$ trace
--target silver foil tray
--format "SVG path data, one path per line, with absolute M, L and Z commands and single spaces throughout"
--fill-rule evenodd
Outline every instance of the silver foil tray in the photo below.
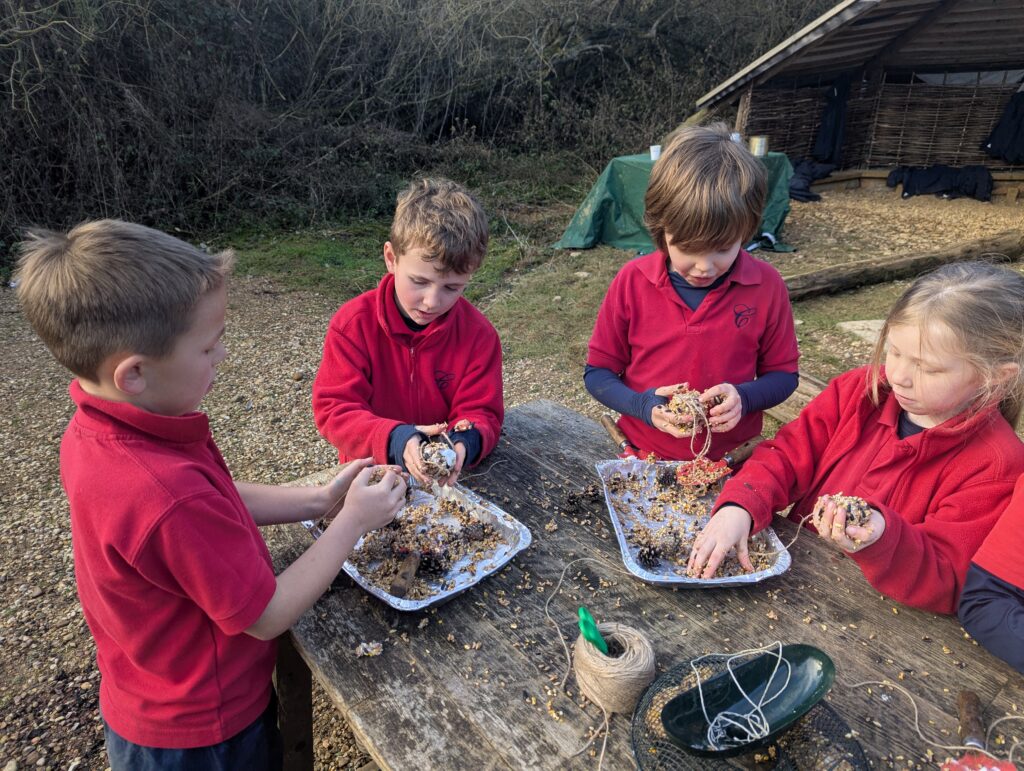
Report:
M 700 588 L 749 585 L 784 573 L 791 566 L 791 557 L 774 531 L 769 527 L 750 540 L 750 550 L 778 551 L 770 567 L 748 574 L 708 579 L 692 578 L 685 575 L 685 567 L 663 560 L 655 567 L 648 569 L 639 564 L 636 557 L 636 547 L 629 543 L 626 536 L 627 526 L 622 520 L 627 517 L 634 522 L 655 528 L 665 523 L 665 519 L 654 519 L 648 516 L 649 506 L 648 501 L 636 501 L 632 495 L 613 497 L 608 488 L 607 480 L 614 472 L 639 474 L 646 482 L 645 490 L 655 491 L 655 477 L 659 468 L 679 466 L 679 462 L 650 462 L 632 459 L 605 460 L 596 464 L 596 470 L 601 481 L 612 524 L 619 544 L 624 564 L 627 570 L 645 582 L 661 586 Z M 707 514 L 697 516 L 667 507 L 665 514 L 678 521 L 695 522 L 697 527 L 703 527 L 709 518 Z M 700 500 L 709 512 L 717 495 L 713 492 Z
M 464 504 L 474 506 L 482 521 L 493 526 L 501 538 L 496 550 L 475 565 L 475 570 L 471 569 L 469 557 L 456 561 L 447 573 L 437 579 L 425 579 L 428 585 L 438 590 L 427 597 L 419 599 L 398 598 L 368 581 L 351 561 L 345 561 L 343 571 L 366 591 L 397 610 L 416 611 L 444 602 L 461 593 L 503 567 L 517 554 L 527 548 L 532 540 L 531 533 L 525 525 L 489 501 L 462 486 L 435 488 L 436 495 L 414 485 L 410 502 L 396 515 L 402 518 L 405 508 L 426 504 L 435 504 L 440 499 L 451 497 Z M 301 523 L 317 539 L 322 533 L 319 524 L 311 519 Z M 361 537 L 354 547 L 357 551 L 364 542 Z

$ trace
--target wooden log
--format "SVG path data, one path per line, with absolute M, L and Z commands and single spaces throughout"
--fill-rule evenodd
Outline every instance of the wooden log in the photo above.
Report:
M 980 259 L 988 261 L 1016 262 L 1024 258 L 1024 233 L 1017 231 L 1008 231 L 998 235 L 962 243 L 940 251 L 906 256 L 901 258 L 876 258 L 849 263 L 784 278 L 788 288 L 791 301 L 844 291 L 867 285 L 914 277 L 945 264 Z

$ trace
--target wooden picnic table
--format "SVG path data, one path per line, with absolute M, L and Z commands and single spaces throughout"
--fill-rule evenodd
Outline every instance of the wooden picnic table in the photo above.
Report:
M 854 563 L 805 531 L 792 549 L 792 569 L 780 576 L 742 588 L 680 590 L 652 586 L 620 573 L 622 559 L 603 500 L 593 500 L 573 512 L 565 496 L 597 482 L 594 462 L 612 457 L 613 446 L 598 423 L 549 401 L 535 401 L 509 410 L 498 447 L 486 462 L 459 480 L 529 526 L 534 543 L 502 570 L 445 604 L 414 613 L 398 612 L 366 593 L 342 572 L 330 591 L 294 626 L 279 669 L 283 729 L 289 742 L 289 768 L 311 763 L 308 729 L 310 671 L 352 727 L 353 733 L 381 768 L 591 768 L 597 764 L 589 755 L 574 756 L 603 717 L 595 704 L 584 707 L 573 676 L 562 693 L 556 689 L 567 667 L 564 650 L 543 608 L 567 562 L 584 555 L 601 561 L 574 566 L 550 608 L 570 644 L 576 639 L 576 607 L 585 603 L 599 621 L 617 621 L 643 631 L 655 646 L 659 671 L 702 653 L 739 650 L 776 641 L 816 645 L 832 656 L 838 675 L 829 702 L 857 734 L 870 760 L 903 768 L 927 760 L 928 746 L 915 735 L 912 705 L 899 692 L 848 686 L 864 680 L 895 680 L 915 696 L 924 734 L 945 744 L 957 744 L 956 698 L 962 688 L 977 691 L 990 721 L 1024 707 L 1024 680 L 965 636 L 955 618 L 911 610 L 873 591 Z M 311 536 L 300 525 L 276 529 L 269 539 L 278 571 L 309 546 Z M 628 716 L 613 717 L 604 768 L 633 768 Z M 357 658 L 354 651 L 361 642 L 383 642 L 382 655 Z M 785 543 L 796 533 L 794 524 L 776 518 L 775 527 Z M 309 483 L 331 476 L 329 470 L 302 481 Z

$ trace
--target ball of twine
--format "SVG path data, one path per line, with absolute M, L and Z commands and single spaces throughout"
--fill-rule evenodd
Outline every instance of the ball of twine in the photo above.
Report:
M 591 643 L 581 636 L 577 638 L 574 648 L 573 667 L 579 687 L 585 696 L 608 712 L 632 713 L 643 692 L 655 678 L 655 656 L 650 642 L 642 633 L 628 626 L 610 622 L 598 624 L 599 630 L 607 642 L 618 644 L 622 649 L 621 656 L 608 656 L 602 653 Z

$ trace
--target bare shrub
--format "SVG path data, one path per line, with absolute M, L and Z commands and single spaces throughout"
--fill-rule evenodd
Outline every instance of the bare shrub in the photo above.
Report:
M 369 211 L 389 208 L 402 178 L 433 163 L 436 143 L 457 134 L 525 149 L 572 147 L 594 162 L 646 144 L 689 113 L 694 98 L 824 4 L 779 0 L 726 5 L 704 0 L 685 5 L 669 0 L 241 0 L 214 3 L 206 0 L 0 0 L 0 144 L 4 151 L 0 189 L 0 254 L 20 227 L 32 223 L 63 227 L 86 217 L 119 216 L 188 233 L 253 221 L 309 222 L 346 209 Z

